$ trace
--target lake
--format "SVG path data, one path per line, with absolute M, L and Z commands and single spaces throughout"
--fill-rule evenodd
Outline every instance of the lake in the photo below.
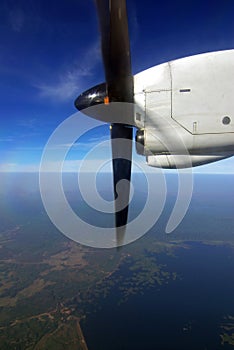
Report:
M 139 349 L 151 350 L 155 349 L 166 350 L 189 349 L 196 350 L 233 349 L 232 345 L 221 346 L 221 325 L 226 322 L 224 317 L 230 315 L 234 316 L 234 305 L 233 301 L 234 289 L 234 250 L 227 245 L 223 246 L 206 245 L 200 242 L 188 242 L 186 248 L 177 248 L 174 256 L 160 254 L 156 257 L 159 264 L 163 264 L 168 272 L 176 272 L 178 277 L 160 286 L 156 283 L 151 288 L 145 288 L 143 293 L 131 296 L 124 302 L 119 305 L 122 295 L 121 289 L 118 283 L 113 286 L 106 298 L 99 297 L 96 302 L 99 306 L 99 310 L 92 314 L 92 306 L 89 311 L 91 312 L 81 324 L 89 350 L 102 350 Z M 134 263 L 133 257 L 119 268 L 111 278 L 112 281 L 131 281 L 133 272 L 129 269 Z

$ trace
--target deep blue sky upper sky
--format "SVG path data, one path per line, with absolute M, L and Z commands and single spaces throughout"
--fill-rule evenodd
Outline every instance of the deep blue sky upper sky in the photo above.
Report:
M 0 5 L 0 116 L 1 120 L 0 137 L 0 170 L 28 170 L 37 169 L 45 143 L 52 132 L 64 119 L 75 112 L 73 101 L 80 92 L 104 80 L 99 44 L 98 24 L 93 0 L 48 1 L 44 0 L 1 0 Z M 206 1 L 202 0 L 144 1 L 128 0 L 129 26 L 131 41 L 133 74 L 157 64 L 181 57 L 204 52 L 234 48 L 234 0 Z M 96 130 L 83 138 L 82 147 L 76 149 L 77 158 L 81 159 L 86 150 L 85 141 L 93 142 L 101 138 L 106 140 L 109 128 L 105 127 Z M 234 161 L 231 159 L 208 166 L 209 171 L 222 171 L 232 172 Z M 81 123 L 85 123 L 86 118 L 81 115 Z

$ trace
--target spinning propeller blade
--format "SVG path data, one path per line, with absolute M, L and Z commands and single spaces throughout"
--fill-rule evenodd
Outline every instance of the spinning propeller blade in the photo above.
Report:
M 126 4 L 126 0 L 96 0 L 98 14 L 100 26 L 102 49 L 102 54 L 107 86 L 107 92 L 110 102 L 133 102 L 133 82 L 131 64 L 130 48 Z
M 102 47 L 102 53 L 106 80 L 107 88 L 107 95 L 110 102 L 133 102 L 133 82 L 131 66 L 130 48 L 126 4 L 126 0 L 96 0 L 100 27 Z M 115 219 L 117 234 L 117 246 L 122 245 L 124 238 L 123 226 L 127 225 L 128 213 L 128 205 L 123 209 L 118 208 L 118 203 L 128 203 L 129 199 L 131 172 L 132 146 L 132 142 L 128 142 L 129 146 L 126 150 L 126 144 L 124 140 L 132 141 L 132 127 L 123 124 L 113 123 L 111 127 L 113 178 L 115 199 L 117 199 L 115 211 Z M 117 184 L 122 180 L 127 180 L 120 186 L 117 191 Z
M 88 90 L 79 96 L 74 103 L 79 110 L 101 103 L 108 104 L 112 102 L 129 103 L 133 103 L 133 79 L 131 67 L 130 45 L 129 40 L 127 12 L 125 0 L 96 0 L 96 4 L 99 21 L 101 37 L 102 54 L 105 74 L 106 82 Z M 130 190 L 131 169 L 132 157 L 132 145 L 133 131 L 129 121 L 133 117 L 128 115 L 125 116 L 121 115 L 118 123 L 116 119 L 112 122 L 110 114 L 109 120 L 111 123 L 111 128 L 113 175 L 114 193 L 116 201 L 115 212 L 116 236 L 117 246 L 121 246 L 124 242 L 125 225 L 127 224 L 128 216 L 128 206 Z M 126 139 L 128 142 L 126 148 Z

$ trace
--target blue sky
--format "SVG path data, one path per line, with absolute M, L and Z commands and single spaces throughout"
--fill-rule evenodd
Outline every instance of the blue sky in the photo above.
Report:
M 0 118 L 1 122 L 0 135 L 0 171 L 28 171 L 37 170 L 44 147 L 50 135 L 63 120 L 75 112 L 74 103 L 75 97 L 84 90 L 104 81 L 99 43 L 98 25 L 93 0 L 71 0 L 67 1 L 23 0 L 16 1 L 2 0 L 0 4 Z M 170 60 L 199 53 L 234 48 L 234 1 L 230 0 L 214 1 L 188 0 L 171 1 L 165 0 L 161 2 L 147 0 L 143 1 L 129 0 L 128 4 L 132 57 L 133 73 Z M 75 147 L 70 160 L 81 159 L 96 141 L 108 139 L 108 128 L 104 125 L 83 136 L 80 146 Z M 209 172 L 233 173 L 234 158 L 200 168 L 196 171 Z M 80 123 L 86 123 L 88 118 L 80 115 Z M 105 156 L 100 152 L 97 157 Z

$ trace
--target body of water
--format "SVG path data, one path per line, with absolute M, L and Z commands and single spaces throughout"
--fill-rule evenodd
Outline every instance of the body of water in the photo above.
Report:
M 234 289 L 234 252 L 231 247 L 206 245 L 201 243 L 188 243 L 188 248 L 178 248 L 175 258 L 162 253 L 158 257 L 158 262 L 166 265 L 165 270 L 177 273 L 177 279 L 161 286 L 155 283 L 154 287 L 145 289 L 143 293 L 132 296 L 125 302 L 119 305 L 121 297 L 121 292 L 118 285 L 113 287 L 107 298 L 102 298 L 98 300 L 100 310 L 89 314 L 82 326 L 89 350 L 118 350 L 122 349 L 131 350 L 156 350 L 180 350 L 184 349 L 197 350 L 233 349 L 234 347 L 230 345 L 221 346 L 221 326 L 225 316 L 230 315 L 234 316 L 234 305 L 233 301 Z M 119 274 L 127 280 L 131 280 L 130 262 L 123 265 L 111 278 L 119 280 Z

